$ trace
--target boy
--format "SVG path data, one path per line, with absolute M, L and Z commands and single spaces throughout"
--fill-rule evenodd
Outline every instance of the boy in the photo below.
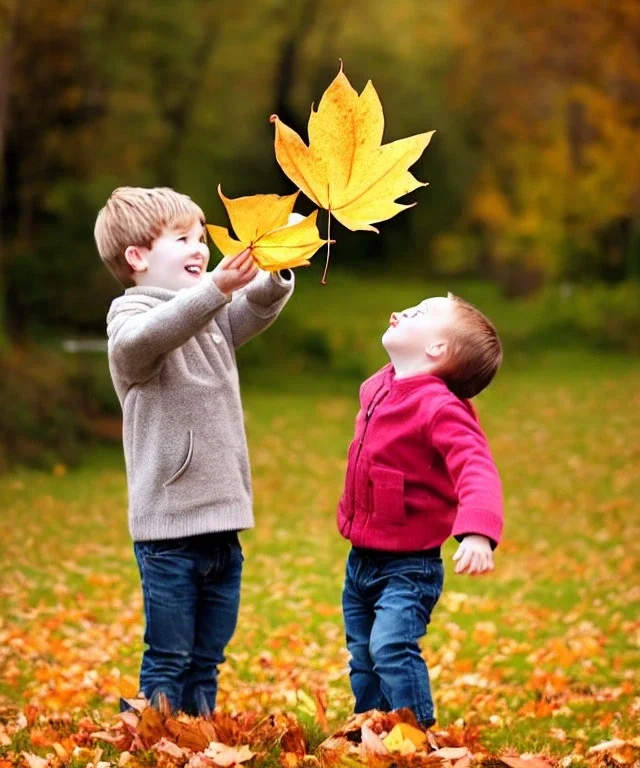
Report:
M 209 256 L 203 212 L 190 198 L 167 188 L 150 189 L 123 187 L 115 190 L 96 219 L 95 238 L 101 259 L 127 290 L 112 302 L 107 319 L 109 368 L 123 411 L 123 437 L 129 499 L 129 527 L 142 583 L 146 625 L 139 688 L 152 705 L 202 716 L 214 711 L 218 668 L 236 626 L 243 556 L 236 532 L 253 527 L 250 471 L 234 350 L 272 323 L 291 295 L 295 279 L 288 269 L 276 275 L 258 271 L 248 250 L 222 260 L 212 272 L 206 272 Z
M 469 399 L 488 386 L 503 359 L 501 345 L 495 328 L 477 309 L 452 295 L 425 300 L 417 306 L 391 315 L 390 326 L 381 339 L 391 362 L 362 384 L 354 440 L 350 446 L 344 492 L 338 508 L 338 530 L 353 544 L 347 562 L 343 602 L 347 646 L 351 654 L 350 677 L 357 713 L 375 708 L 385 711 L 406 707 L 412 709 L 419 723 L 426 728 L 435 723 L 428 671 L 418 645 L 442 590 L 444 571 L 439 548 L 452 533 L 461 543 L 454 557 L 457 573 L 480 574 L 494 569 L 492 549 L 499 543 L 503 520 L 501 483 L 487 443 Z

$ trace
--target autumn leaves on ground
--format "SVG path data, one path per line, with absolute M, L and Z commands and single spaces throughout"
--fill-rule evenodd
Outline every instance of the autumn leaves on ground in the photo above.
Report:
M 480 580 L 453 575 L 451 543 L 445 550 L 446 584 L 423 647 L 431 672 L 439 722 L 426 743 L 408 746 L 401 728 L 395 730 L 396 747 L 386 754 L 386 738 L 405 717 L 376 716 L 345 726 L 351 707 L 339 603 L 346 546 L 335 530 L 334 513 L 355 412 L 358 381 L 335 386 L 305 379 L 265 392 L 252 377 L 245 379 L 245 404 L 255 486 L 257 528 L 241 537 L 246 557 L 241 615 L 220 679 L 219 713 L 212 723 L 182 722 L 130 713 L 123 722 L 117 718 L 118 698 L 134 694 L 142 644 L 141 595 L 125 521 L 125 485 L 120 453 L 116 448 L 91 452 L 78 470 L 58 466 L 51 472 L 17 471 L 0 479 L 2 550 L 0 557 L 0 766 L 154 765 L 310 765 L 316 762 L 452 765 L 484 764 L 505 765 L 625 765 L 639 759 L 640 694 L 637 683 L 639 641 L 638 523 L 640 420 L 640 365 L 630 359 L 572 351 L 516 360 L 477 403 L 505 482 L 507 526 L 494 575 Z

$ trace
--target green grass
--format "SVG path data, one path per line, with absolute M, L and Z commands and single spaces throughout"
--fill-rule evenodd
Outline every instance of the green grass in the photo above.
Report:
M 452 566 L 453 543 L 445 547 L 446 584 L 423 647 L 430 665 L 440 724 L 462 719 L 481 728 L 484 744 L 497 751 L 505 747 L 562 755 L 609 738 L 629 736 L 638 730 L 638 580 L 640 471 L 640 361 L 574 349 L 530 352 L 521 348 L 477 404 L 504 480 L 507 524 L 494 575 L 483 579 L 455 576 Z M 338 725 L 351 710 L 339 603 L 347 545 L 335 530 L 334 516 L 356 407 L 358 381 L 317 376 L 303 367 L 296 376 L 271 370 L 245 381 L 245 403 L 255 488 L 257 529 L 242 535 L 246 558 L 241 616 L 220 680 L 220 705 L 229 709 L 288 709 L 310 718 L 307 694 L 319 689 L 327 692 L 331 725 Z M 89 452 L 79 469 L 46 473 L 22 469 L 0 478 L 0 612 L 0 706 L 33 703 L 46 710 L 114 713 L 119 692 L 134 693 L 141 650 L 142 617 L 139 581 L 125 523 L 126 496 L 122 459 L 118 447 Z M 303 281 L 290 313 L 307 324 L 363 341 L 362 360 L 369 369 L 385 361 L 378 339 L 390 309 L 401 308 L 430 293 L 429 287 L 371 284 L 371 290 L 356 292 L 353 281 L 341 276 L 325 289 Z M 512 307 L 485 292 L 476 297 L 455 287 L 509 327 L 534 327 L 537 321 L 523 305 Z

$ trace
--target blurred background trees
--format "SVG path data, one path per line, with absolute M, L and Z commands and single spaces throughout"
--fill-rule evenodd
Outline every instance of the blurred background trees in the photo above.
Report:
M 370 77 L 381 95 L 387 120 L 387 140 L 434 128 L 439 132 L 414 173 L 432 185 L 414 195 L 416 209 L 383 226 L 383 237 L 340 233 L 338 259 L 357 269 L 386 263 L 405 273 L 473 274 L 497 279 L 513 294 L 530 292 L 546 280 L 562 278 L 616 281 L 639 276 L 640 264 L 640 5 L 633 0 L 594 3 L 578 0 L 509 5 L 495 0 L 402 0 L 392 4 L 379 0 L 238 0 L 224 4 L 201 0 L 153 3 L 148 0 L 0 0 L 0 116 L 3 316 L 5 337 L 21 338 L 34 323 L 101 330 L 105 304 L 118 288 L 99 263 L 92 240 L 93 218 L 111 190 L 120 184 L 177 186 L 201 202 L 211 220 L 225 220 L 215 191 L 219 182 L 229 195 L 289 191 L 289 183 L 274 163 L 269 115 L 275 112 L 304 133 L 309 110 L 335 75 L 341 57 L 350 80 L 360 90 Z
M 497 0 L 275 0 L 173 0 L 169 2 L 98 0 L 0 0 L 0 346 L 14 355 L 39 338 L 65 333 L 103 335 L 106 308 L 120 288 L 99 261 L 92 234 L 96 213 L 116 185 L 172 185 L 201 203 L 210 221 L 227 224 L 216 190 L 219 182 L 228 196 L 292 190 L 274 159 L 271 113 L 277 113 L 305 136 L 309 110 L 336 74 L 342 57 L 348 78 L 359 91 L 372 78 L 386 115 L 385 141 L 436 128 L 437 134 L 413 173 L 431 185 L 409 196 L 419 205 L 381 226 L 381 236 L 338 229 L 334 264 L 362 276 L 490 280 L 504 297 L 531 297 L 552 289 L 580 295 L 558 321 L 562 327 L 569 316 L 589 335 L 598 324 L 600 342 L 631 350 L 638 349 L 640 251 L 640 4 L 635 0 L 542 0 L 536 3 L 504 3 Z

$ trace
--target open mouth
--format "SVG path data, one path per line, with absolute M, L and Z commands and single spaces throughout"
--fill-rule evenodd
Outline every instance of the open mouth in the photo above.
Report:
M 184 270 L 188 272 L 188 273 L 195 276 L 199 276 L 201 274 L 202 268 L 201 266 L 195 265 L 187 265 Z
M 399 322 L 399 318 L 397 314 L 396 313 L 392 313 L 390 317 L 389 324 L 392 328 L 397 326 Z

